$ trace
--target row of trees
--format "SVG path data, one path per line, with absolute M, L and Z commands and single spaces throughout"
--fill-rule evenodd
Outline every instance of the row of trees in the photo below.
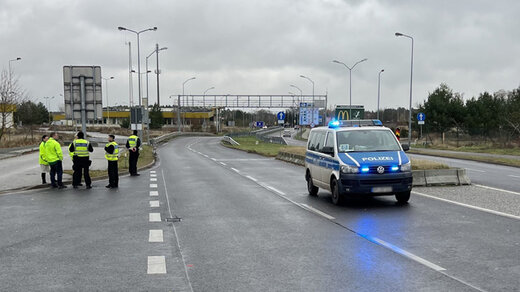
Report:
M 520 87 L 510 91 L 499 91 L 493 94 L 486 92 L 481 93 L 478 97 L 474 97 L 464 101 L 461 94 L 454 92 L 446 84 L 442 84 L 428 95 L 428 99 L 420 106 L 418 110 L 425 113 L 427 118 L 425 125 L 427 129 L 443 134 L 452 130 L 461 131 L 472 136 L 478 136 L 493 141 L 508 142 L 520 136 Z

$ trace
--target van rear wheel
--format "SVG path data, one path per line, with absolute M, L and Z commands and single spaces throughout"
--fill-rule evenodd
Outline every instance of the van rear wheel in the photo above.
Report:
M 310 196 L 317 196 L 319 188 L 313 185 L 312 178 L 310 174 L 311 173 L 307 173 L 306 180 L 307 180 L 307 184 L 308 192 Z
M 404 204 L 408 202 L 410 198 L 411 191 L 405 191 L 407 192 L 396 193 L 395 195 L 396 199 L 400 204 Z

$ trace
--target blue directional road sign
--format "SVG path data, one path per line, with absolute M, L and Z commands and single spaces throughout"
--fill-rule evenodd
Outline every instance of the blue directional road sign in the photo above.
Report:
M 421 112 L 417 114 L 417 120 L 420 121 L 424 121 L 426 116 L 425 115 L 425 114 Z
M 256 127 L 261 128 L 264 126 L 264 122 L 262 121 L 257 121 L 256 123 Z
M 285 120 L 285 113 L 283 112 L 278 112 L 277 115 L 278 120 Z

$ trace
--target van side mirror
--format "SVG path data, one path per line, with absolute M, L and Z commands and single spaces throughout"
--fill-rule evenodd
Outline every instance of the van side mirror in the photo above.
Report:
M 332 155 L 330 156 L 334 156 L 334 148 L 329 146 L 325 146 L 327 147 L 323 147 L 321 151 L 322 153 Z
M 405 151 L 405 152 L 410 150 L 410 148 L 408 144 L 402 144 L 403 151 Z

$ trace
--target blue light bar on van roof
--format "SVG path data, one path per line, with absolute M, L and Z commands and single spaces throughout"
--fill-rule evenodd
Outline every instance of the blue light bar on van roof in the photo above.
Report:
M 336 120 L 331 120 L 328 125 L 330 129 L 331 128 L 336 128 L 340 126 L 340 121 Z
M 337 126 L 344 127 L 357 127 L 376 126 L 383 126 L 382 122 L 380 120 L 376 119 L 366 119 L 364 120 L 349 120 L 331 121 L 331 123 L 333 122 L 337 122 L 340 124 Z M 331 127 L 330 124 L 329 122 L 329 127 Z

